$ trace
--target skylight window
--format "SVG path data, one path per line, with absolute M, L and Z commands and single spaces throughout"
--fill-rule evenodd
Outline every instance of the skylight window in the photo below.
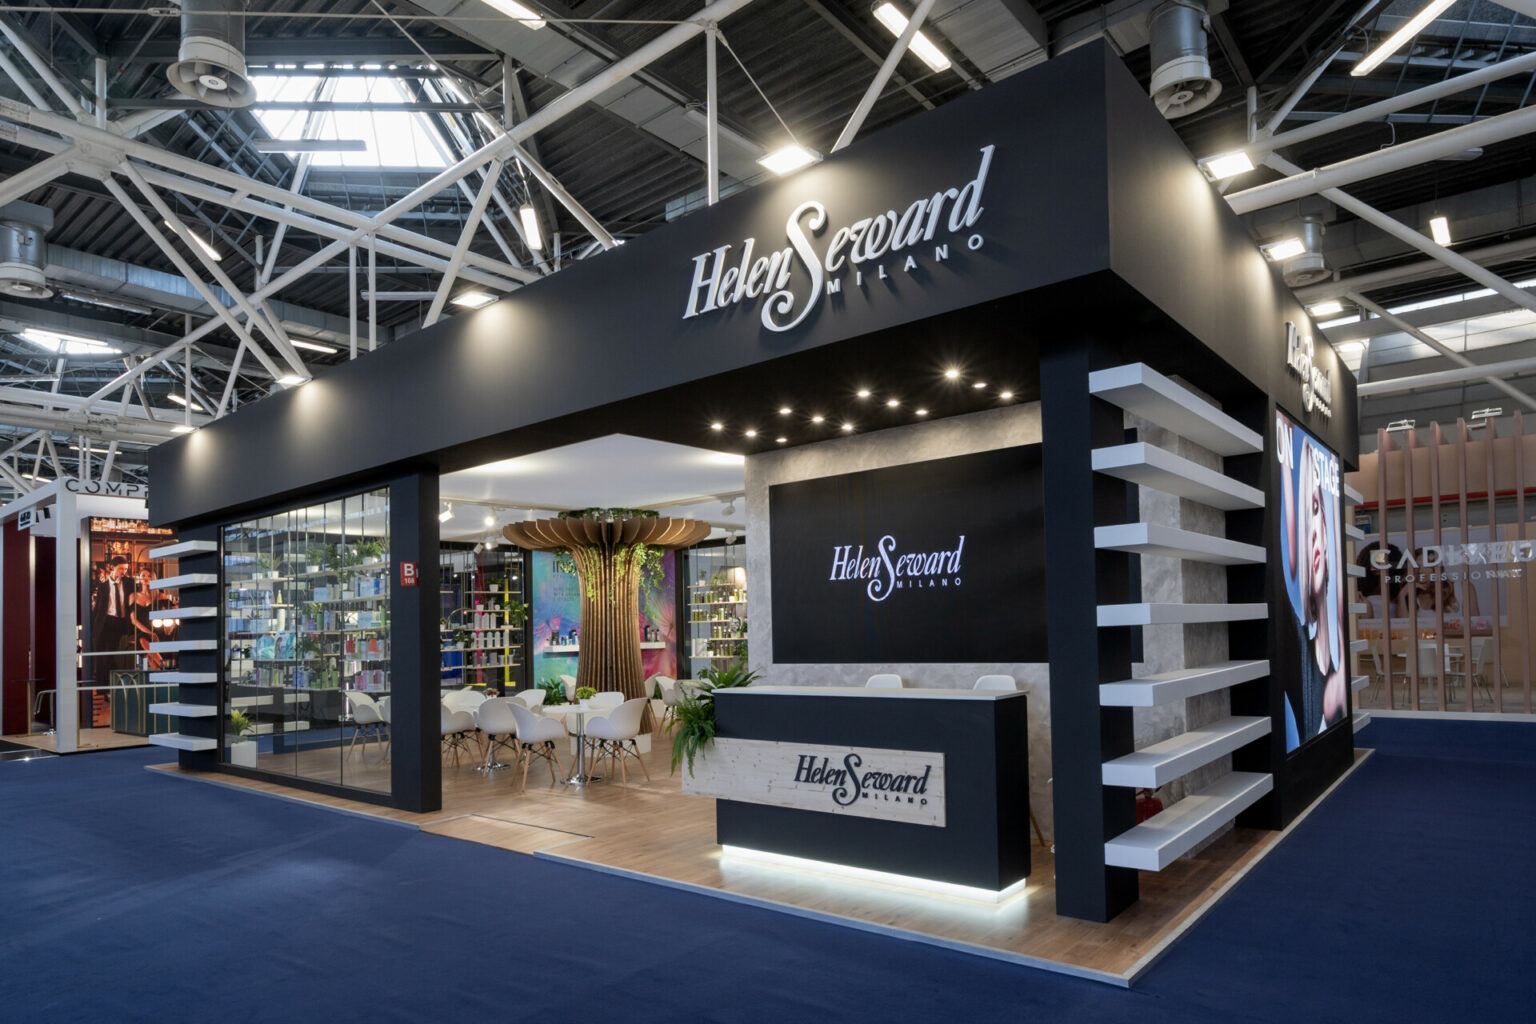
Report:
M 258 105 L 253 112 L 265 131 L 274 139 L 304 139 L 305 127 L 312 117 L 318 119 L 308 137 L 326 140 L 362 139 L 368 147 L 364 152 L 319 152 L 312 154 L 312 167 L 443 169 L 446 165 L 428 132 L 432 131 L 420 114 L 403 111 L 338 110 L 313 113 L 301 110 L 263 109 Z M 396 77 L 351 75 L 332 78 L 329 100 L 338 103 L 408 103 L 413 101 Z M 304 102 L 316 100 L 323 78 L 315 75 L 255 76 L 258 102 Z

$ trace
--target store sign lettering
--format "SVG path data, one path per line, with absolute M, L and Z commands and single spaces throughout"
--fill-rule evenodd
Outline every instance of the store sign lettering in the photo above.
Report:
M 1505 542 L 1438 545 L 1425 545 L 1416 550 L 1412 549 L 1403 550 L 1394 565 L 1391 550 L 1378 548 L 1370 552 L 1371 567 L 1378 570 L 1435 568 L 1443 566 L 1516 564 L 1536 561 L 1536 541 L 1523 540 Z
M 1290 370 L 1300 379 L 1302 411 L 1306 413 L 1317 411 L 1326 418 L 1331 418 L 1332 384 L 1330 375 L 1315 364 L 1315 345 L 1311 335 L 1301 335 L 1294 323 L 1288 321 L 1286 325 L 1287 347 L 1286 363 Z
M 955 586 L 961 586 L 961 562 L 966 535 L 960 534 L 953 550 L 919 553 L 897 554 L 898 543 L 892 535 L 884 535 L 877 544 L 875 553 L 866 558 L 864 545 L 841 545 L 833 547 L 830 582 L 869 580 L 864 592 L 871 601 L 883 603 L 895 590 Z
M 91 495 L 103 495 L 130 498 L 143 498 L 147 496 L 148 485 L 113 481 L 82 481 L 72 478 L 64 478 L 64 490 L 73 493 Z
M 733 257 L 730 243 L 694 257 L 694 269 L 683 316 L 685 320 L 752 300 L 765 299 L 760 316 L 764 329 L 781 333 L 799 326 L 828 295 L 840 294 L 851 269 L 853 287 L 862 287 L 866 272 L 875 280 L 888 279 L 890 266 L 908 274 L 920 268 L 920 256 L 937 263 L 949 259 L 949 238 L 973 229 L 984 211 L 981 201 L 995 145 L 982 146 L 979 169 L 972 181 L 915 199 L 900 212 L 894 209 L 866 217 L 832 231 L 824 252 L 818 254 L 814 240 L 826 233 L 829 218 L 824 204 L 813 199 L 802 203 L 791 213 L 784 228 L 788 246 L 759 255 L 756 237 L 744 238 L 739 257 Z M 795 267 L 802 267 L 809 277 L 809 287 L 798 296 L 790 284 Z M 963 242 L 970 250 L 981 248 L 982 235 L 970 232 Z

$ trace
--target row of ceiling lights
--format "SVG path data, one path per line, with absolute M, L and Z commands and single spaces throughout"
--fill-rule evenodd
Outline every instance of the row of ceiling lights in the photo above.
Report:
M 948 382 L 958 383 L 963 375 L 958 368 L 951 367 L 945 370 L 943 376 Z M 854 393 L 858 399 L 866 401 L 874 397 L 872 390 L 868 388 L 861 388 Z M 902 406 L 900 398 L 890 397 L 883 402 L 888 409 L 896 410 Z M 811 425 L 820 426 L 826 422 L 826 415 L 815 413 L 808 418 Z M 742 431 L 742 436 L 748 439 L 756 439 L 761 432 L 755 427 L 748 427 Z M 986 391 L 990 385 L 984 379 L 971 382 L 972 391 Z M 711 431 L 718 434 L 726 431 L 726 424 L 722 421 L 717 420 L 710 423 Z M 1014 397 L 1014 392 L 1008 388 L 998 392 L 997 396 L 1000 401 L 1011 401 Z M 795 409 L 787 404 L 778 408 L 778 416 L 785 417 L 793 415 Z M 929 409 L 919 405 L 913 411 L 913 415 L 920 419 L 929 416 Z M 839 428 L 845 433 L 855 432 L 856 427 L 853 422 L 844 420 Z M 789 441 L 787 435 L 779 434 L 773 440 L 778 444 L 785 444 Z

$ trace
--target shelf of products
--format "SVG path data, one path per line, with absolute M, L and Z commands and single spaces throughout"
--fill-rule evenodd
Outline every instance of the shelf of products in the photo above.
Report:
M 440 551 L 440 674 L 442 687 L 475 686 L 507 693 L 523 684 L 525 675 L 526 615 L 523 580 L 524 570 L 521 551 L 511 547 L 473 550 L 470 546 L 445 545 Z
M 707 668 L 723 668 L 729 663 L 745 660 L 747 651 L 747 585 L 745 569 L 740 563 L 745 554 L 744 544 L 689 549 L 685 574 L 689 581 L 684 599 L 687 616 L 686 664 L 679 667 L 695 679 Z

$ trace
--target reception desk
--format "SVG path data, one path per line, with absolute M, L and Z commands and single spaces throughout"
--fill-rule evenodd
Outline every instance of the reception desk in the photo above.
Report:
M 751 687 L 715 691 L 716 747 L 696 764 L 696 778 L 685 781 L 685 790 L 717 798 L 717 839 L 722 845 L 821 861 L 999 892 L 1024 879 L 1031 869 L 1025 693 L 939 689 L 878 689 L 823 687 Z

